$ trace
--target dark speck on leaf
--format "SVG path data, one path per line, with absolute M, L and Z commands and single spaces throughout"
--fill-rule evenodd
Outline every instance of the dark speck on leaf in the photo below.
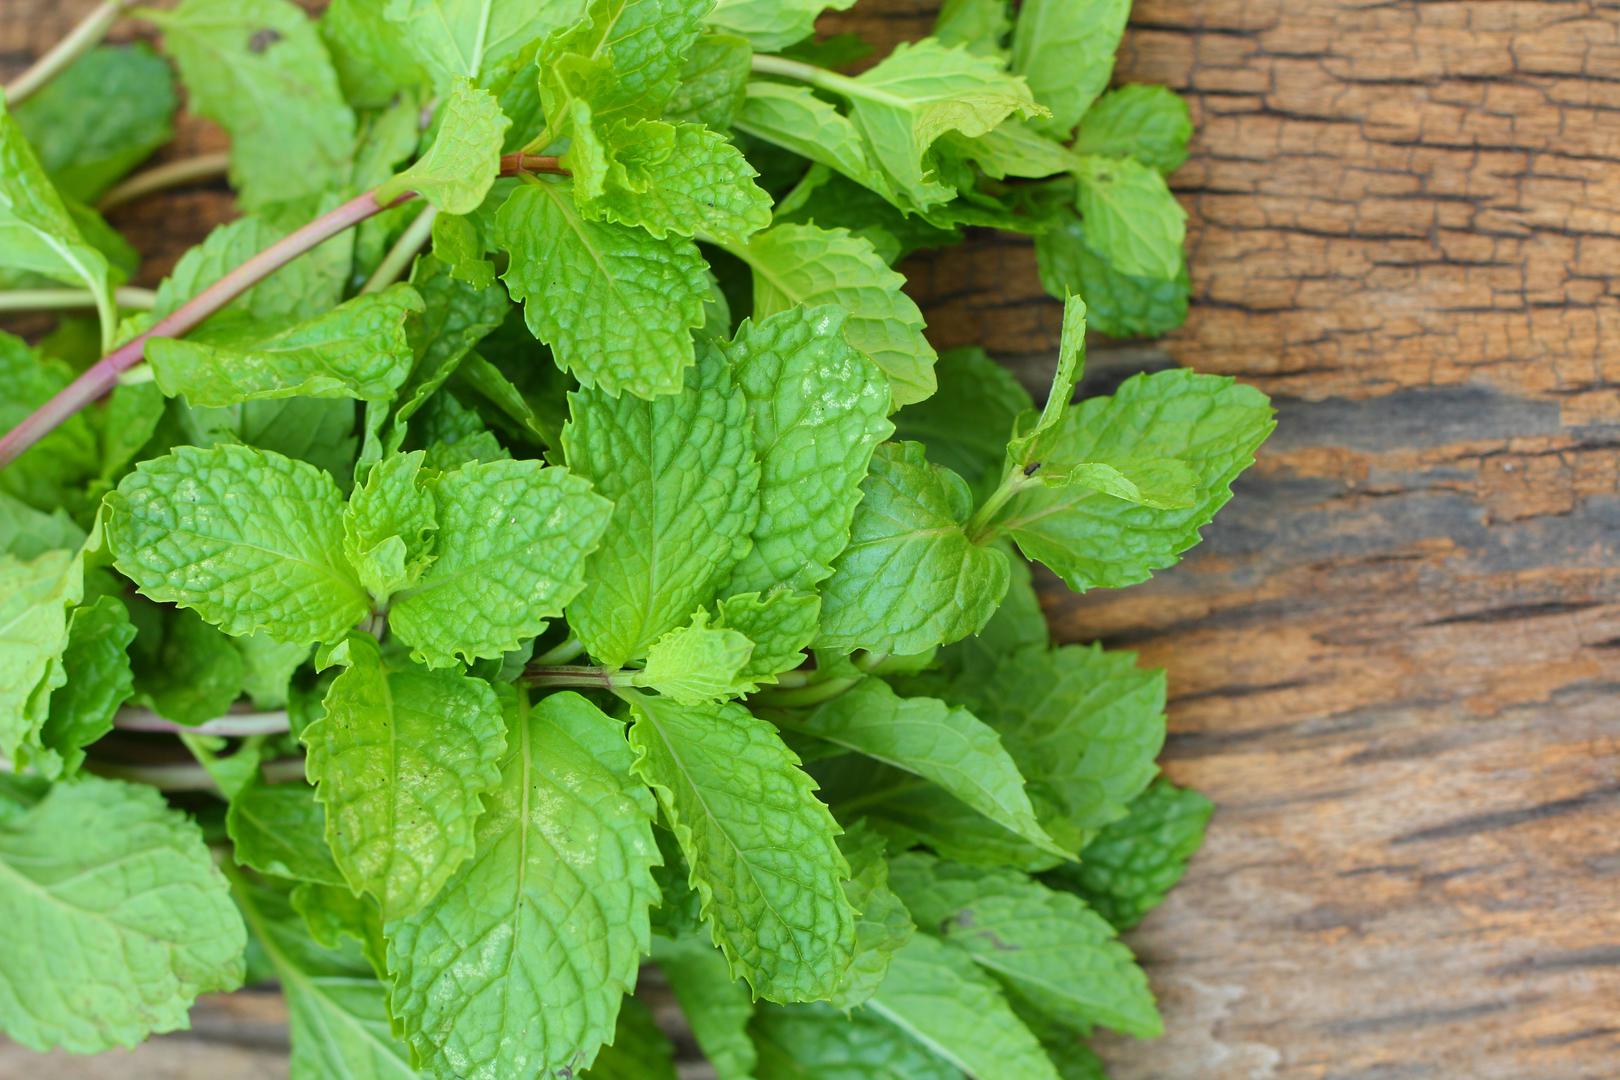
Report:
M 971 929 L 976 922 L 972 909 L 962 909 L 941 923 L 941 934 L 948 934 L 951 929 Z
M 251 37 L 248 44 L 249 51 L 256 55 L 264 53 L 269 47 L 282 39 L 283 35 L 278 31 L 272 28 L 264 28 L 255 32 Z

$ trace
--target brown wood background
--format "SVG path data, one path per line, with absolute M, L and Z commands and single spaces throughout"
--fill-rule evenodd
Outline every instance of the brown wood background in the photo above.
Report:
M 1077 598 L 1049 589 L 1050 612 L 1062 636 L 1134 648 L 1171 672 L 1170 776 L 1206 791 L 1219 805 L 1208 843 L 1181 889 L 1133 935 L 1164 1003 L 1169 1035 L 1153 1043 L 1105 1042 L 1116 1078 L 1602 1080 L 1620 1075 L 1620 311 L 1620 4 L 1579 0 L 1138 0 L 1120 79 L 1165 82 L 1188 94 L 1200 129 L 1192 158 L 1174 180 L 1190 213 L 1195 305 L 1187 327 L 1160 345 L 1095 352 L 1096 386 L 1134 369 L 1176 363 L 1238 376 L 1275 395 L 1281 428 L 1195 556 L 1141 588 Z M 1027 244 L 991 238 L 907 267 L 940 347 L 979 341 L 1040 384 L 1055 349 L 1059 309 L 1041 294 Z M 195 1031 L 90 1062 L 40 1059 L 0 1048 L 0 1076 L 275 1077 L 286 1070 L 276 999 L 260 994 L 199 1006 Z M 114 217 L 153 257 L 142 277 L 149 282 L 229 208 L 220 192 L 188 192 Z M 0 0 L 0 67 L 11 72 L 66 30 L 90 0 Z M 925 33 L 933 5 L 922 0 L 865 0 L 863 14 L 843 19 L 882 40 Z M 217 137 L 189 126 L 185 146 L 217 146 Z

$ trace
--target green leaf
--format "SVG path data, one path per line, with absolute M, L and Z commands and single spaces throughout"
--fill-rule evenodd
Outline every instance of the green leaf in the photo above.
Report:
M 841 651 L 858 649 L 908 656 L 976 633 L 991 616 L 1007 588 L 1009 573 L 1005 554 L 970 542 L 962 526 L 971 511 L 971 494 L 961 478 L 926 461 L 920 443 L 886 443 L 875 454 L 853 522 L 851 541 L 822 590 L 822 625 L 817 647 Z
M 31 808 L 0 817 L 0 1028 L 12 1039 L 36 1051 L 58 1048 L 82 1054 L 133 1046 L 148 1035 L 187 1027 L 187 1011 L 199 993 L 235 989 L 243 978 L 244 929 L 199 829 L 152 788 L 90 777 L 53 787 Z
M 1063 855 L 1038 823 L 1020 772 L 995 731 L 966 710 L 932 698 L 900 698 L 883 680 L 869 679 L 789 725 L 791 730 L 802 732 L 932 781 L 987 817 L 1038 846 Z
M 346 98 L 359 108 L 376 109 L 387 107 L 401 92 L 425 83 L 428 76 L 405 45 L 401 28 L 386 20 L 383 14 L 391 0 L 331 0 L 320 17 L 318 27 L 335 68 Z
M 431 562 L 429 537 L 437 528 L 434 499 L 424 485 L 421 471 L 425 455 L 423 451 L 385 456 L 355 490 L 343 514 L 344 553 L 376 605 L 383 607 L 394 593 L 415 583 Z
M 1086 300 L 1089 326 L 1103 333 L 1121 338 L 1158 336 L 1183 324 L 1187 315 L 1190 286 L 1184 258 L 1178 276 L 1168 281 L 1126 275 L 1115 269 L 1088 244 L 1086 229 L 1076 215 L 1068 211 L 1057 223 L 1036 236 L 1036 252 L 1042 284 L 1049 294 L 1059 297 L 1075 292 Z
M 700 610 L 688 624 L 668 632 L 650 646 L 644 667 L 629 678 L 631 685 L 653 689 L 681 704 L 695 705 L 710 701 L 718 702 L 748 693 L 753 687 L 743 676 L 754 648 L 753 642 L 736 630 L 709 626 L 709 613 Z
M 1032 408 L 1030 396 L 1010 371 L 976 347 L 950 350 L 941 354 L 935 369 L 939 380 L 939 391 L 927 400 L 909 405 L 894 417 L 897 439 L 924 443 L 928 460 L 955 472 L 969 483 L 977 502 L 981 502 L 997 487 L 1006 466 L 1006 447 L 1016 419 L 1024 410 Z
M 1185 100 L 1165 86 L 1134 84 L 1123 86 L 1104 95 L 1085 113 L 1074 148 L 1082 154 L 1106 157 L 1131 157 L 1166 174 L 1171 173 L 1185 161 L 1193 128 Z
M 351 259 L 352 235 L 347 232 L 328 240 L 262 280 L 227 304 L 221 312 L 240 312 L 261 325 L 310 320 L 325 315 L 341 301 Z M 257 216 L 247 216 L 214 228 L 200 244 L 188 250 L 158 287 L 151 316 L 158 319 L 170 314 L 250 258 L 283 238 L 284 233 Z
M 1006 42 L 1013 26 L 1008 0 L 946 0 L 941 5 L 933 35 L 947 46 L 960 46 L 976 54 L 1005 58 L 1008 52 Z
M 267 336 L 257 327 L 234 327 L 229 331 L 215 331 L 223 340 L 154 338 L 145 347 L 158 386 L 169 396 L 184 395 L 191 406 L 218 407 L 254 400 L 299 397 L 345 397 L 377 402 L 392 398 L 411 371 L 412 355 L 405 328 L 407 317 L 424 311 L 423 299 L 410 285 L 396 284 L 380 292 L 362 295 L 304 323 Z
M 265 710 L 282 709 L 288 704 L 293 676 L 310 656 L 312 650 L 308 644 L 279 642 L 263 634 L 231 640 L 243 659 L 243 689 L 257 708 Z
M 1050 471 L 1057 436 L 1048 434 L 1060 425 L 1071 403 L 1075 387 L 1083 373 L 1085 361 L 1086 305 L 1079 297 L 1065 297 L 1063 318 L 1057 363 L 1048 396 L 1041 412 L 1032 424 L 1020 424 L 1014 438 L 1009 441 L 1008 454 L 1013 463 L 1027 470 L 1033 464 Z
M 950 152 L 976 164 L 990 177 L 999 180 L 1009 177 L 1036 179 L 1053 176 L 1070 171 L 1075 167 L 1076 157 L 1067 147 L 1035 129 L 1028 122 L 1012 118 L 983 135 L 970 139 L 953 134 L 946 137 L 946 147 Z
M 66 512 L 59 508 L 49 512 L 38 510 L 12 495 L 0 491 L 0 553 L 28 561 L 52 549 L 76 549 L 84 542 L 85 533 Z
M 231 137 L 231 179 L 243 205 L 251 210 L 319 195 L 346 184 L 356 128 L 354 115 L 343 99 L 334 70 L 311 19 L 288 0 L 187 0 L 172 11 L 143 10 L 143 16 L 163 30 L 165 50 L 177 61 L 192 110 L 219 123 Z
M 750 1027 L 759 1052 L 758 1080 L 962 1080 L 962 1071 L 933 1054 L 899 1028 L 865 1009 L 848 1016 L 833 1008 L 820 1004 L 785 1008 L 762 1008 Z
M 234 845 L 236 862 L 260 872 L 283 878 L 339 886 L 345 882 L 326 840 L 326 816 L 312 787 L 299 781 L 271 785 L 256 777 L 231 800 L 226 819 L 227 832 Z
M 0 101 L 0 266 L 40 274 L 63 284 L 86 287 L 93 295 L 106 337 L 117 318 L 113 295 L 113 271 L 103 253 L 86 240 L 67 206 L 45 175 L 43 168 L 15 120 Z
M 1130 803 L 1126 816 L 1104 827 L 1082 851 L 1080 862 L 1052 872 L 1050 882 L 1074 892 L 1119 930 L 1130 930 L 1163 899 L 1184 874 L 1189 860 L 1201 844 L 1214 806 L 1195 790 L 1178 788 L 1161 777 Z
M 590 563 L 585 586 L 568 611 L 570 625 L 599 662 L 613 667 L 643 655 L 651 644 L 708 602 L 747 547 L 758 510 L 759 469 L 747 420 L 747 404 L 719 348 L 705 344 L 681 394 L 647 401 L 586 389 L 570 395 L 571 418 L 561 437 L 569 466 L 614 503 L 611 524 Z
M 348 665 L 327 690 L 324 715 L 302 731 L 301 740 L 308 749 L 306 770 L 326 811 L 326 840 L 348 886 L 377 899 L 384 922 L 409 916 L 430 902 L 474 849 L 474 822 L 481 810 L 480 795 L 497 781 L 503 747 L 501 709 L 492 689 L 482 681 L 451 671 L 386 670 L 373 640 L 355 635 L 333 652 L 332 661 Z
M 840 848 L 849 860 L 851 872 L 844 889 L 851 905 L 858 913 L 855 930 L 855 953 L 830 1004 L 835 1008 L 847 1011 L 867 1002 L 885 979 L 893 954 L 907 943 L 916 930 L 908 910 L 888 885 L 888 868 L 883 837 L 861 822 L 840 836 Z
M 799 667 L 803 660 L 803 650 L 809 647 L 817 632 L 821 600 L 813 594 L 777 589 L 764 594 L 746 593 L 725 598 L 718 603 L 715 626 L 737 630 L 753 643 L 752 653 L 742 670 L 742 677 L 752 684 L 750 690 L 776 683 L 778 674 Z
M 606 191 L 582 204 L 589 214 L 624 225 L 638 226 L 660 240 L 670 233 L 688 237 L 700 233 L 724 243 L 739 243 L 771 223 L 771 198 L 753 182 L 758 174 L 733 144 L 722 135 L 697 124 L 675 124 L 645 120 L 629 125 L 620 122 L 609 131 L 608 146 L 613 155 Z M 583 182 L 576 169 L 576 184 Z
M 974 964 L 969 956 L 926 935 L 917 934 L 893 956 L 887 977 L 866 1008 L 899 1028 L 932 1053 L 980 1080 L 1058 1080 L 1058 1075 L 1035 1038 L 1014 1013 L 994 981 Z
M 587 1070 L 578 1075 L 584 1080 L 676 1080 L 677 1074 L 674 1062 L 674 1048 L 669 1039 L 657 1025 L 650 1009 L 635 997 L 626 997 L 623 1002 L 611 1044 L 603 1047 L 595 1063 Z
M 587 560 L 609 523 L 610 507 L 578 474 L 534 460 L 469 463 L 441 478 L 434 489 L 438 521 L 433 563 L 417 583 L 396 595 L 390 611 L 390 627 L 412 648 L 413 656 L 435 668 L 503 655 L 543 631 L 549 619 L 559 616 L 585 585 Z
M 890 180 L 873 164 L 865 139 L 850 119 L 806 86 L 756 81 L 749 84 L 736 125 L 744 133 L 769 142 L 828 167 L 896 204 L 902 202 Z
M 753 547 L 732 572 L 729 592 L 765 591 L 778 584 L 805 591 L 831 574 L 831 562 L 843 551 L 872 452 L 894 429 L 886 418 L 890 405 L 887 381 L 873 363 L 846 343 L 846 314 L 832 307 L 790 309 L 755 322 L 745 321 L 725 351 L 749 407 L 755 445 L 761 448 L 760 515 L 752 533 Z
M 708 33 L 699 37 L 688 52 L 679 82 L 665 107 L 664 118 L 673 123 L 698 123 L 718 131 L 727 131 L 742 106 L 749 81 L 752 49 L 746 40 L 729 34 Z
M 177 103 L 173 77 L 168 65 L 147 46 L 139 43 L 120 47 L 100 46 L 85 53 L 14 110 L 15 122 L 36 152 L 40 163 L 64 197 L 91 203 L 156 149 L 173 137 L 172 120 Z
M 714 0 L 589 0 L 584 21 L 546 41 L 539 54 L 541 95 L 553 135 L 575 100 L 587 101 L 599 124 L 616 119 L 655 118 L 661 115 L 683 72 L 686 53 L 699 36 L 702 18 Z
M 1266 396 L 1233 380 L 1177 370 L 1132 377 L 1113 396 L 1088 399 L 1072 408 L 1054 433 L 1049 458 L 1056 462 L 1152 463 L 1170 460 L 1181 463 L 1174 483 L 1192 485 L 1191 505 L 1165 509 L 1137 505 L 1082 484 L 1059 487 L 1032 486 L 1015 495 L 996 519 L 997 525 L 1016 541 L 1025 555 L 1050 567 L 1078 592 L 1097 587 L 1118 588 L 1148 579 L 1152 571 L 1170 566 L 1200 539 L 1199 531 L 1231 497 L 1230 484 L 1253 460 L 1256 449 L 1275 426 Z
M 566 24 L 576 17 L 582 5 L 578 0 L 538 5 L 530 0 L 386 0 L 383 12 L 387 19 L 396 25 L 407 49 L 429 74 L 436 88 L 443 92 L 461 76 L 483 86 L 487 74 L 536 39 Z
M 705 18 L 709 26 L 747 39 L 758 50 L 777 50 L 800 41 L 813 33 L 817 17 L 823 12 L 848 10 L 856 0 L 719 0 Z
M 1003 659 L 989 679 L 996 692 L 984 694 L 978 714 L 997 731 L 1027 778 L 1030 794 L 1049 829 L 1061 842 L 1097 829 L 1125 815 L 1129 804 L 1153 778 L 1165 733 L 1165 684 L 1163 671 L 1138 668 L 1132 653 L 1068 645 L 1055 650 L 1023 649 Z
M 849 313 L 844 335 L 849 344 L 872 359 L 890 380 L 893 406 L 897 407 L 928 398 L 936 387 L 932 368 L 937 355 L 921 333 L 925 322 L 915 303 L 900 290 L 905 280 L 885 264 L 869 242 L 840 229 L 826 230 L 810 225 L 784 225 L 756 234 L 746 245 L 729 249 L 754 270 L 754 317 L 757 321 L 793 307 L 835 306 Z
M 487 289 L 497 280 L 494 267 L 485 256 L 483 240 L 477 228 L 467 217 L 445 214 L 434 217 L 432 228 L 432 251 L 435 258 L 442 263 L 451 276 L 477 289 Z
M 133 682 L 127 650 L 136 633 L 125 607 L 116 597 L 104 596 L 74 610 L 69 620 L 68 641 L 61 658 L 66 681 L 51 693 L 47 718 L 39 737 L 43 748 L 34 766 L 48 778 L 76 775 L 85 759 L 84 749 L 112 729 L 113 716 L 133 692 Z
M 717 1080 L 751 1080 L 757 1057 L 747 1029 L 755 1008 L 747 984 L 734 978 L 724 954 L 701 937 L 686 937 L 674 942 L 661 937 L 653 938 L 653 954 L 705 1058 L 714 1070 Z
M 47 723 L 49 697 L 68 678 L 62 657 L 70 641 L 69 608 L 83 596 L 82 567 L 72 551 L 54 550 L 27 561 L 0 555 L 0 754 L 15 760 L 21 747 L 38 747 L 41 728 Z
M 342 556 L 341 498 L 330 477 L 311 465 L 247 447 L 220 445 L 207 450 L 181 446 L 170 455 L 144 461 L 107 496 L 107 537 L 118 567 L 149 597 L 189 608 L 233 637 L 263 632 L 283 642 L 337 641 L 369 611 L 366 595 Z
M 100 461 L 95 435 L 84 414 L 71 416 L 0 472 L 0 494 L 8 495 L 37 510 L 49 513 L 59 508 L 79 509 L 83 504 L 82 486 L 99 472 Z M 10 431 L 71 381 L 74 372 L 60 361 L 43 358 L 19 339 L 0 331 L 0 428 Z
M 851 120 L 867 141 L 872 158 L 916 208 L 922 209 L 951 200 L 957 192 L 935 174 L 928 152 L 936 140 L 951 132 L 970 139 L 985 135 L 1011 116 L 1036 117 L 1045 115 L 1023 80 L 1007 73 L 998 60 L 926 39 L 897 46 L 888 58 L 838 89 L 851 99 Z
M 410 167 L 376 189 L 378 203 L 387 203 L 412 190 L 442 212 L 454 215 L 471 213 L 481 205 L 499 173 L 501 151 L 510 120 L 503 115 L 495 96 L 464 78 L 456 80 L 436 115 L 438 134 L 426 152 Z
M 1050 109 L 1053 115 L 1039 126 L 1065 141 L 1099 94 L 1107 89 L 1132 0 L 1023 0 L 1013 36 L 1012 70 L 1026 79 L 1037 100 Z
M 1074 173 L 1080 182 L 1078 205 L 1086 225 L 1088 241 L 1097 253 L 1119 272 L 1128 276 L 1173 282 L 1182 271 L 1186 216 L 1160 173 L 1132 158 L 1081 157 Z
M 334 1077 L 353 1077 L 362 1080 L 414 1080 L 419 1074 L 410 1066 L 406 1051 L 391 1034 L 385 992 L 352 945 L 337 949 L 322 948 L 307 935 L 301 919 L 280 893 L 238 880 L 235 893 L 239 907 L 272 968 L 287 1001 L 291 1041 L 290 1077 L 294 1080 L 323 1080 Z M 294 889 L 291 899 L 295 906 L 301 895 Z
M 639 229 L 581 218 L 566 188 L 542 180 L 517 187 L 495 217 L 494 240 L 513 256 L 504 277 L 513 299 L 523 303 L 530 331 L 553 349 L 558 363 L 588 387 L 599 386 L 612 395 L 625 391 L 643 397 L 676 393 L 694 354 L 690 331 L 704 323 L 703 303 L 709 289 L 703 261 L 692 241 L 670 235 L 660 240 Z
M 543 699 L 531 711 L 523 700 L 510 709 L 510 727 L 499 786 L 486 796 L 487 808 L 477 824 L 475 855 L 426 910 L 389 926 L 389 967 L 395 974 L 392 1010 L 422 1064 L 436 1074 L 538 1079 L 589 1066 L 602 1042 L 612 1035 L 622 996 L 634 985 L 640 957 L 649 947 L 648 909 L 658 896 L 650 870 L 659 861 L 651 826 L 653 803 L 645 788 L 630 778 L 631 756 L 619 725 L 578 695 L 563 692 Z
M 166 719 L 191 727 L 222 717 L 239 697 L 244 685 L 245 664 L 233 641 L 190 610 L 157 606 L 136 601 L 132 611 L 138 630 L 130 651 L 134 662 L 134 702 L 147 706 Z
M 1077 897 L 1051 889 L 1015 871 L 983 869 L 942 861 L 921 853 L 907 853 L 890 861 L 890 882 L 918 922 L 951 946 L 965 951 L 977 965 L 1005 981 L 1038 1010 L 1063 1023 L 1084 1030 L 1095 1023 L 1143 1038 L 1162 1034 L 1163 1027 L 1145 976 L 1126 947 L 1116 940 L 1116 931 Z
M 638 695 L 630 700 L 634 717 L 629 739 L 637 753 L 634 774 L 654 788 L 691 869 L 691 883 L 701 896 L 703 917 L 734 970 L 749 982 L 756 995 L 779 1001 L 817 1000 L 832 995 L 853 953 L 854 915 L 840 883 L 849 868 L 835 841 L 839 826 L 814 794 L 815 786 L 772 727 L 736 705 L 683 706 L 667 699 Z

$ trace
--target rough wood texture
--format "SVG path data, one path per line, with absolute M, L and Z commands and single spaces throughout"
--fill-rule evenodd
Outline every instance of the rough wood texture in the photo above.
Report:
M 1196 556 L 1142 588 L 1078 598 L 1048 591 L 1061 635 L 1131 647 L 1172 675 L 1170 776 L 1205 790 L 1219 805 L 1210 840 L 1181 890 L 1134 935 L 1164 1001 L 1170 1035 L 1152 1044 L 1106 1043 L 1116 1077 L 1594 1080 L 1615 1076 L 1620 1053 L 1620 839 L 1620 359 L 1614 277 L 1620 256 L 1620 7 L 1602 3 L 1301 0 L 1139 0 L 1120 73 L 1124 80 L 1165 81 L 1189 94 L 1200 129 L 1194 155 L 1175 180 L 1191 213 L 1195 305 L 1189 325 L 1159 348 L 1110 349 L 1093 357 L 1094 389 L 1133 369 L 1175 362 L 1246 378 L 1277 397 L 1282 428 Z M 1038 380 L 1055 347 L 1059 311 L 1040 292 L 1027 245 L 986 240 L 909 267 L 939 346 L 979 341 Z M 11 65 L 58 35 L 88 2 L 10 2 L 0 12 L 0 60 Z M 171 256 L 224 210 L 219 197 L 193 194 L 118 220 Z M 924 32 L 932 5 L 918 0 L 866 0 L 877 12 L 844 20 L 885 41 Z M 122 1061 L 122 1075 L 184 1076 L 199 1039 L 167 1039 Z M 266 1062 L 247 1056 L 208 1075 L 255 1077 Z M 95 1076 L 100 1066 L 51 1063 L 52 1076 Z M 27 1067 L 0 1055 L 0 1075 Z M 211 1003 L 198 1020 L 220 1029 Z

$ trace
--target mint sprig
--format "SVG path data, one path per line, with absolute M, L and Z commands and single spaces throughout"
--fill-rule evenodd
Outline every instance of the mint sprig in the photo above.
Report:
M 294 1076 L 669 1076 L 672 1050 L 633 992 L 647 958 L 662 967 L 700 1047 L 721 1076 L 1067 1076 L 1094 1026 L 1146 1037 L 1162 1029 L 1146 976 L 1117 935 L 1162 899 L 1200 839 L 1208 804 L 1155 778 L 1165 730 L 1165 680 L 1128 653 L 1050 642 L 1029 567 L 1038 560 L 1077 590 L 1129 585 L 1176 563 L 1227 500 L 1273 423 L 1264 397 L 1230 381 L 1177 370 L 1130 378 L 1111 396 L 1081 398 L 1087 333 L 1167 330 L 1187 307 L 1181 216 L 1163 177 L 1186 155 L 1185 107 L 1163 88 L 1107 88 L 1126 3 L 953 2 L 933 35 L 848 73 L 858 41 L 809 39 L 824 0 L 337 0 L 316 20 L 286 0 L 191 0 L 151 14 L 191 107 L 230 135 L 229 155 L 124 176 L 170 132 L 177 86 L 151 53 L 94 44 L 124 6 L 111 2 L 16 85 L 0 126 L 0 310 L 39 303 L 97 311 L 101 344 L 72 324 L 38 344 L 0 342 L 0 798 L 1 1031 L 33 1048 L 96 1052 L 181 1026 L 196 994 L 273 976 L 290 1005 Z M 1034 234 L 1044 281 L 1067 304 L 1056 372 L 1043 407 L 982 351 L 935 352 L 896 261 L 957 240 L 969 226 Z M 155 292 L 119 288 L 138 258 L 85 200 L 123 202 L 224 170 L 245 213 L 189 251 Z M 77 114 L 129 120 L 69 131 Z

